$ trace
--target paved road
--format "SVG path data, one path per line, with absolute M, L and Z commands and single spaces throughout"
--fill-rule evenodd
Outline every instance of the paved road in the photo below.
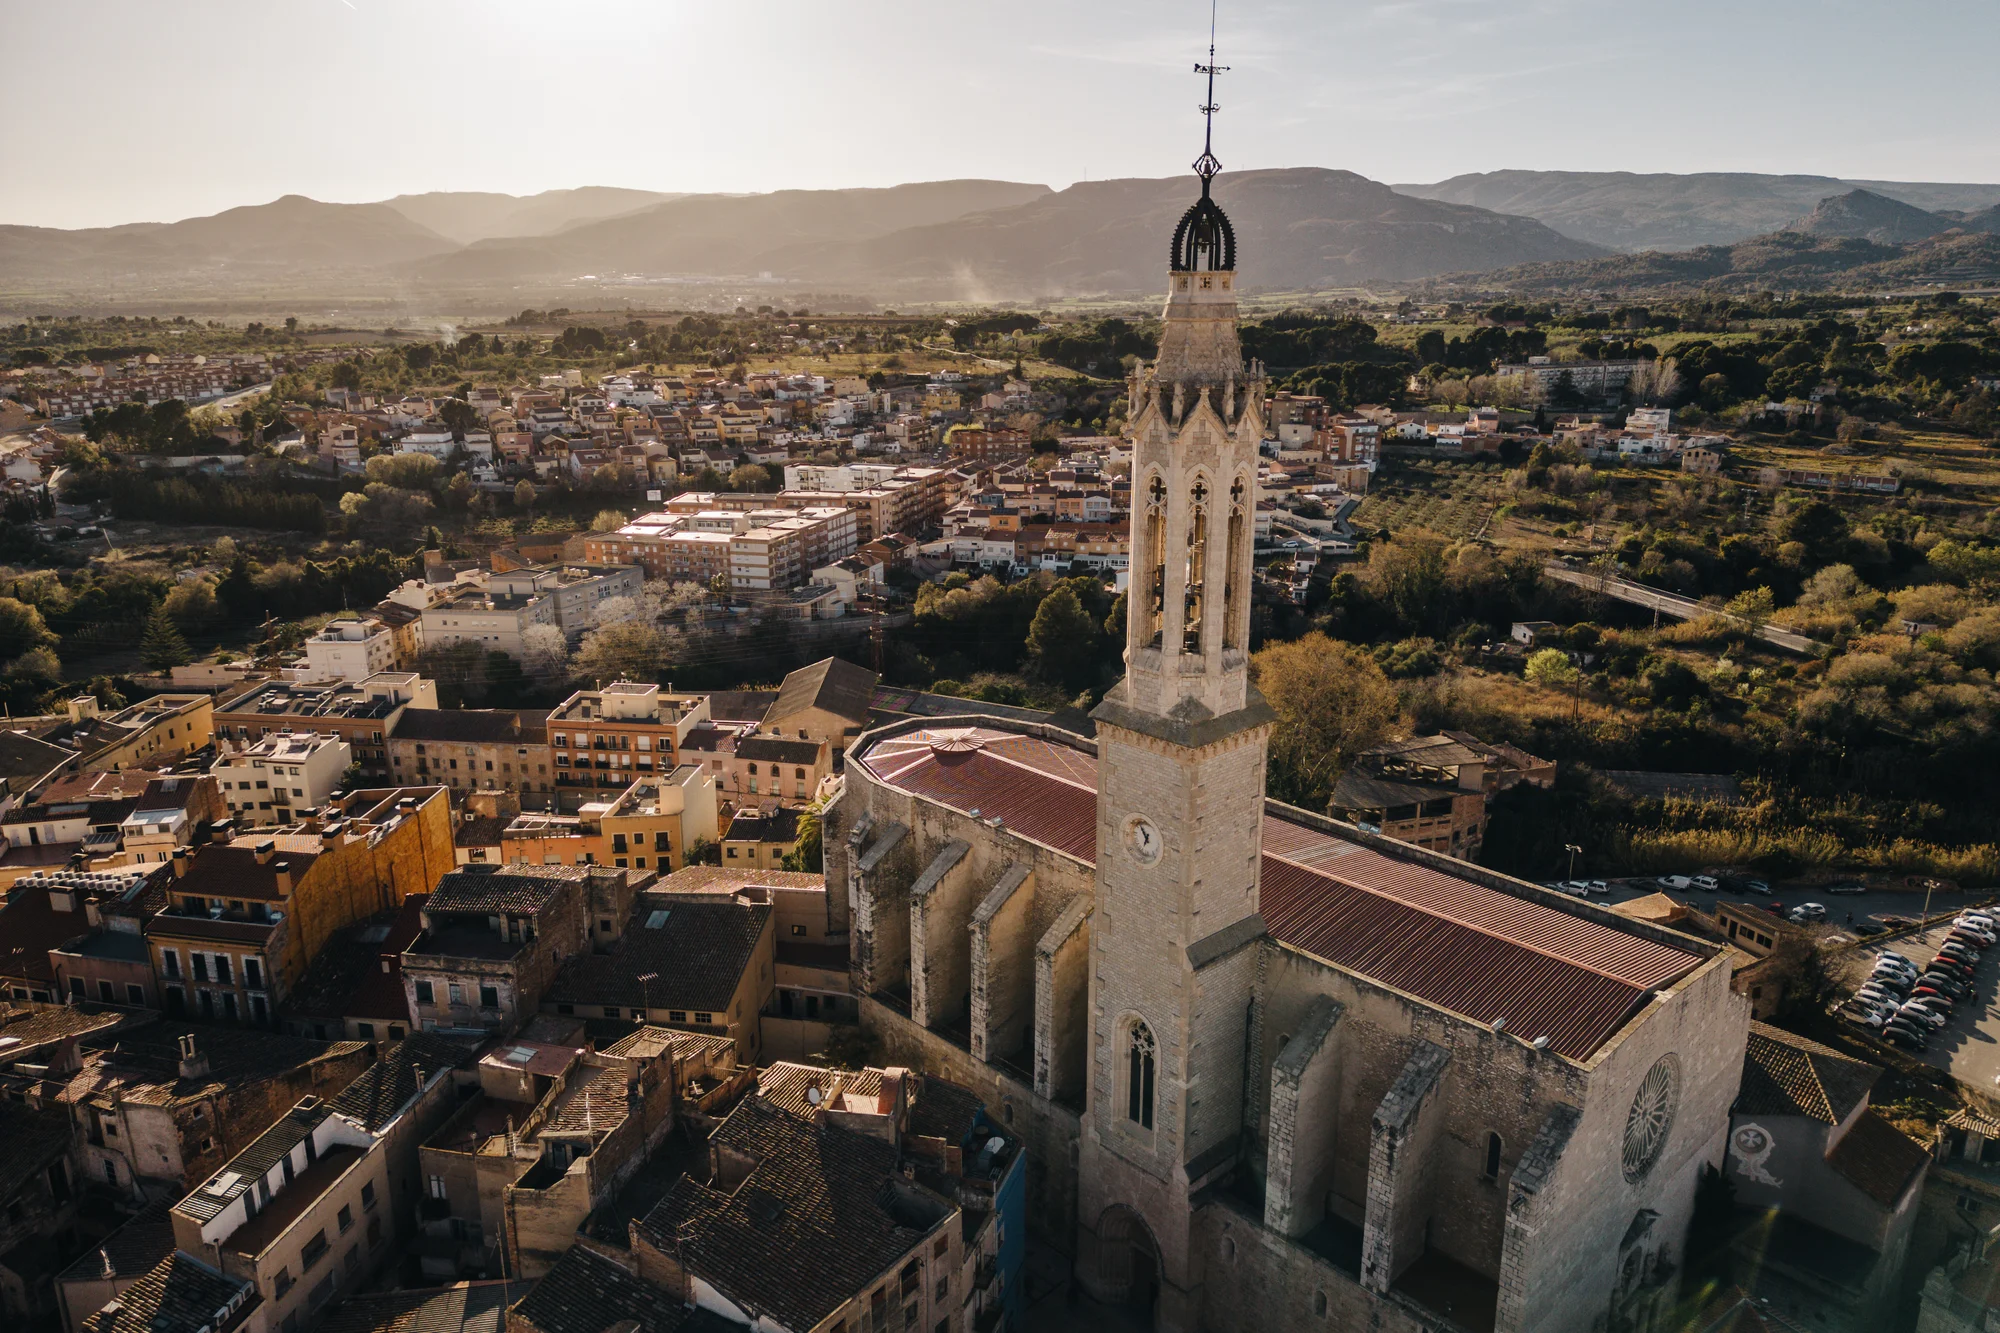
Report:
M 1719 613 L 1742 624 L 1749 624 L 1697 601 L 1625 580 L 1552 562 L 1545 566 L 1545 573 L 1551 578 L 1683 620 Z M 1784 650 L 1802 655 L 1811 655 L 1820 645 L 1808 637 L 1767 624 L 1756 628 L 1757 638 Z
M 251 386 L 243 390 L 196 405 L 203 407 L 212 407 L 225 412 L 237 408 L 248 398 L 268 392 L 273 386 L 270 382 Z
M 1838 931 L 1847 925 L 1850 912 L 1856 922 L 1879 922 L 1880 916 L 1895 915 L 1916 919 L 1925 907 L 1925 894 L 1920 891 L 1873 890 L 1851 895 L 1832 895 L 1824 885 L 1791 888 L 1779 885 L 1770 898 L 1736 892 L 1671 891 L 1669 896 L 1712 914 L 1717 900 L 1768 907 L 1777 904 L 1788 910 L 1805 902 L 1818 902 L 1828 909 L 1827 925 Z M 1613 905 L 1658 891 L 1651 879 L 1614 881 L 1609 895 L 1591 900 Z M 1991 896 L 1983 892 L 1951 891 L 1931 895 L 1929 909 L 1932 915 L 1957 910 Z

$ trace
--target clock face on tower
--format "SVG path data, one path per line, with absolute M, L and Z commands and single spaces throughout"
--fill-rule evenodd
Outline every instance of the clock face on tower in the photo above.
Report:
M 1134 817 L 1127 822 L 1125 830 L 1126 843 L 1133 857 L 1142 864 L 1151 865 L 1159 859 L 1163 846 L 1161 835 L 1154 825 L 1143 817 Z

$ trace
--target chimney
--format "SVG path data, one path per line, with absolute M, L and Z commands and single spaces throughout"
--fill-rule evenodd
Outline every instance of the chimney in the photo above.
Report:
M 58 913 L 70 913 L 76 911 L 76 899 L 71 889 L 67 885 L 58 887 L 51 887 L 49 891 L 49 899 L 51 910 Z
M 180 1077 L 186 1079 L 207 1077 L 210 1069 L 208 1057 L 198 1053 L 195 1036 L 190 1033 L 181 1036 L 179 1040 L 180 1057 L 178 1069 Z
M 275 855 L 275 841 L 271 839 L 266 839 L 257 843 L 254 848 L 255 858 L 258 864 L 269 864 Z
M 293 887 L 291 868 L 288 860 L 277 860 L 272 866 L 275 884 L 278 892 L 282 894 L 289 894 Z
M 99 703 L 95 696 L 86 694 L 75 697 L 68 701 L 67 710 L 72 723 L 79 724 L 87 720 L 95 719 L 100 716 Z
M 74 1036 L 62 1038 L 50 1053 L 47 1064 L 48 1077 L 54 1078 L 71 1076 L 79 1072 L 82 1066 L 78 1050 L 78 1039 Z
M 171 863 L 173 876 L 178 879 L 184 876 L 190 861 L 190 849 L 183 847 L 178 847 L 173 850 Z

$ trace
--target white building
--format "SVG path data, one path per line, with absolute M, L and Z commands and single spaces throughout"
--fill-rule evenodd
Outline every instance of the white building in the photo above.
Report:
M 290 823 L 296 815 L 323 805 L 342 787 L 342 779 L 353 758 L 352 748 L 335 734 L 287 731 L 268 735 L 241 751 L 218 760 L 212 770 L 231 816 L 244 825 Z
M 485 587 L 465 586 L 421 611 L 422 639 L 426 646 L 468 641 L 521 658 L 525 656 L 528 632 L 539 626 L 556 626 L 572 643 L 599 623 L 599 607 L 614 598 L 637 598 L 644 579 L 639 567 L 620 565 L 577 565 L 558 567 L 531 567 L 490 575 Z
M 304 666 L 292 668 L 293 678 L 303 682 L 336 681 L 358 682 L 395 665 L 395 646 L 393 630 L 379 620 L 372 618 L 333 620 L 305 642 Z

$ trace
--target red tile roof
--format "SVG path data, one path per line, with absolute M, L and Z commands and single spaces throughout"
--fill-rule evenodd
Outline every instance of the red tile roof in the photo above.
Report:
M 1702 955 L 1625 930 L 1618 921 L 1573 913 L 1269 814 L 1264 820 L 1261 910 L 1273 938 L 1483 1024 L 1501 1019 L 1524 1040 L 1547 1035 L 1552 1049 L 1577 1059 L 1591 1055 L 1658 989 L 1671 985 L 1699 965 Z M 1095 759 L 1087 752 L 1044 739 L 980 727 L 929 727 L 876 740 L 855 761 L 886 784 L 986 818 L 999 817 L 1011 831 L 1085 861 L 1095 862 Z

